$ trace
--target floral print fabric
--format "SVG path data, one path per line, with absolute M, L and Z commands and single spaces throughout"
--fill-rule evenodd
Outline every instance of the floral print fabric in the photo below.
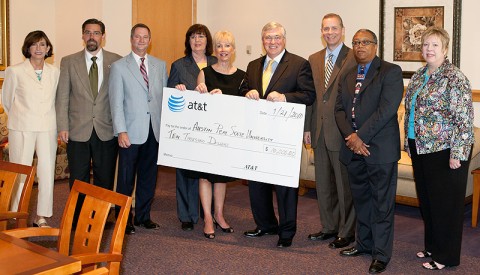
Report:
M 406 116 L 410 115 L 411 103 L 412 97 L 418 89 L 421 89 L 416 100 L 414 113 L 415 117 L 415 141 L 418 154 L 424 154 L 436 152 L 447 149 L 451 149 L 450 158 L 465 161 L 468 159 L 473 142 L 474 144 L 473 123 L 474 117 L 473 110 L 471 86 L 469 81 L 463 73 L 446 59 L 443 64 L 432 73 L 426 85 L 422 88 L 426 74 L 427 66 L 421 68 L 414 73 L 407 88 L 405 99 Z M 406 118 L 404 127 L 406 134 L 408 130 L 408 118 Z M 404 145 L 406 150 L 408 150 L 408 143 L 405 139 Z

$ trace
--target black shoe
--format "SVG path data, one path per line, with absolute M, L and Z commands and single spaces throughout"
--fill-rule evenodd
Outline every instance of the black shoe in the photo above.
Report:
M 186 231 L 190 231 L 194 229 L 194 225 L 193 222 L 182 222 L 181 229 L 182 227 L 182 230 Z
M 277 247 L 282 248 L 290 247 L 292 244 L 292 239 L 286 239 L 280 238 L 277 243 Z
M 341 256 L 354 257 L 362 255 L 367 254 L 367 253 L 359 251 L 356 247 L 351 247 L 340 251 L 340 254 Z
M 149 219 L 143 222 L 139 222 L 135 221 L 134 224 L 135 226 L 139 226 L 143 227 L 147 229 L 159 229 L 160 225 L 154 222 Z
M 254 230 L 245 231 L 244 234 L 247 237 L 260 237 L 264 235 L 276 235 L 278 234 L 278 230 L 274 230 L 266 231 L 258 229 L 254 229 Z
M 337 236 L 338 233 L 334 232 L 335 233 L 327 233 L 319 232 L 317 233 L 316 233 L 308 235 L 308 239 L 313 240 L 326 240 Z
M 225 233 L 234 233 L 234 229 L 232 227 L 224 228 L 219 225 L 215 219 L 216 218 L 213 218 L 213 222 L 216 228 L 220 227 L 221 230 Z
M 338 248 L 342 248 L 347 246 L 354 241 L 354 239 L 353 237 L 349 237 L 345 238 L 338 237 L 327 246 L 330 246 L 328 247 L 333 249 Z
M 205 233 L 204 231 L 204 236 L 208 239 L 214 239 L 215 237 L 215 233 Z
M 372 274 L 377 274 L 382 272 L 386 270 L 387 264 L 387 263 L 377 260 L 373 260 L 369 268 L 369 273 Z
M 125 231 L 125 234 L 130 235 L 135 233 L 135 228 L 133 224 L 130 222 L 132 221 L 128 222 L 127 223 Z

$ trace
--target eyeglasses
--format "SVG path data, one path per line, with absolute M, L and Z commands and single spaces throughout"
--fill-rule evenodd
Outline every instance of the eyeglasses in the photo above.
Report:
M 352 41 L 352 46 L 355 47 L 360 45 L 361 44 L 363 46 L 367 46 L 371 44 L 377 44 L 376 42 L 367 40 L 364 40 L 360 41 Z
M 97 36 L 97 37 L 102 35 L 102 32 L 98 31 L 94 31 L 92 32 L 90 31 L 86 30 L 82 33 L 87 36 L 91 36 L 92 35 Z
M 273 41 L 277 42 L 283 39 L 283 36 L 277 35 L 275 36 L 267 36 L 262 38 L 266 41 Z
M 202 40 L 206 38 L 206 35 L 201 34 L 197 34 L 195 35 L 191 35 L 190 38 L 192 40 L 198 39 Z

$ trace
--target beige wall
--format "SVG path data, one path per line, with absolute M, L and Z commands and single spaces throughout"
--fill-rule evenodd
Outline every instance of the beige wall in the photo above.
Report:
M 48 61 L 58 66 L 62 57 L 83 49 L 83 43 L 81 35 L 81 26 L 84 21 L 89 18 L 96 18 L 102 20 L 106 26 L 106 38 L 105 49 L 115 52 L 121 55 L 126 55 L 130 50 L 129 36 L 131 25 L 131 0 L 102 0 L 88 1 L 88 6 L 86 1 L 82 0 L 42 0 L 41 2 L 30 0 L 10 0 L 10 64 L 15 64 L 23 61 L 23 56 L 21 53 L 21 48 L 24 38 L 30 31 L 37 30 L 43 30 L 47 35 L 51 41 L 54 47 L 54 58 Z
M 240 68 L 245 69 L 249 61 L 259 57 L 262 52 L 260 33 L 264 24 L 270 21 L 278 21 L 287 29 L 287 50 L 307 58 L 311 54 L 323 48 L 320 33 L 321 20 L 324 14 L 331 12 L 337 13 L 342 16 L 346 30 L 345 37 L 348 45 L 355 31 L 361 28 L 369 28 L 378 35 L 379 27 L 379 0 L 369 0 L 357 1 L 347 0 L 325 1 L 299 0 L 250 0 L 234 1 L 212 0 L 197 0 L 198 9 L 197 21 L 208 26 L 212 33 L 224 29 L 232 31 L 236 39 L 237 49 L 237 56 L 236 65 Z M 480 63 L 480 21 L 478 14 L 480 3 L 476 0 L 463 0 L 461 38 L 461 62 L 460 67 L 470 80 L 474 89 L 480 90 L 480 75 L 478 67 Z M 480 128 L 480 103 L 475 102 L 475 125 Z M 246 54 L 246 45 L 252 45 L 252 55 Z M 406 79 L 405 84 L 409 84 Z
M 319 31 L 322 17 L 325 13 L 334 12 L 342 15 L 346 29 L 346 40 L 350 40 L 356 30 L 360 28 L 369 28 L 378 34 L 379 26 L 379 0 L 352 1 L 348 0 L 324 1 L 302 0 L 243 0 L 239 1 L 209 0 L 197 0 L 197 21 L 206 24 L 212 32 L 224 29 L 232 31 L 236 38 L 237 48 L 237 58 L 236 65 L 240 68 L 245 69 L 249 61 L 259 57 L 262 52 L 260 37 L 260 30 L 266 22 L 274 20 L 281 22 L 287 29 L 287 50 L 307 58 L 310 54 L 323 48 Z M 79 51 L 83 48 L 81 37 L 81 25 L 85 19 L 94 17 L 102 20 L 106 25 L 106 49 L 125 56 L 130 50 L 129 35 L 132 18 L 132 7 L 131 0 L 97 0 L 93 1 L 75 0 L 44 0 L 40 2 L 31 0 L 10 0 L 10 64 L 16 64 L 23 60 L 20 48 L 27 33 L 33 30 L 40 29 L 46 32 L 54 46 L 54 59 L 49 62 L 58 66 L 63 56 Z M 463 0 L 461 43 L 461 69 L 471 81 L 474 89 L 480 89 L 480 74 L 477 69 L 480 62 L 480 32 L 477 12 L 480 8 L 479 2 L 475 0 Z M 476 111 L 476 125 L 480 126 L 480 103 L 475 103 Z M 251 46 L 252 52 L 249 56 L 246 52 L 247 45 Z M 1 78 L 4 72 L 0 72 Z

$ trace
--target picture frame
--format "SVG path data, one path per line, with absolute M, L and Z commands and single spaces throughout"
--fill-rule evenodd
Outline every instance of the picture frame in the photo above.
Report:
M 380 0 L 379 56 L 384 60 L 398 65 L 403 69 L 403 78 L 410 78 L 416 70 L 425 65 L 424 61 L 421 57 L 421 47 L 419 39 L 423 30 L 432 25 L 443 27 L 449 33 L 451 40 L 447 56 L 454 65 L 460 68 L 461 3 L 462 5 L 462 0 Z
M 0 0 L 0 33 L 1 31 L 0 37 L 1 41 L 0 42 L 0 70 L 3 71 L 6 69 L 9 64 L 9 8 L 9 0 Z

